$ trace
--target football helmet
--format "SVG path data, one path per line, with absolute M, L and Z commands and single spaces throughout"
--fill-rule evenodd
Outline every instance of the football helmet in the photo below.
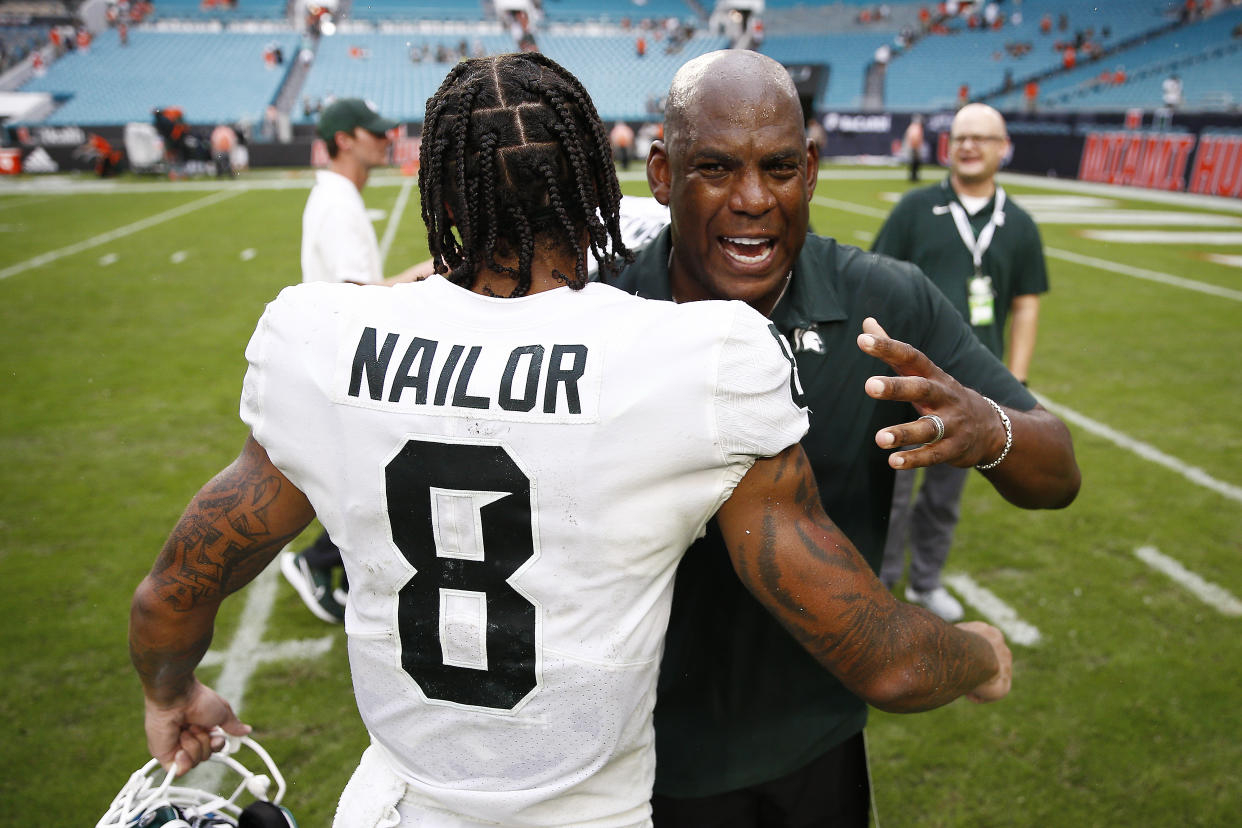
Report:
M 221 750 L 212 754 L 209 761 L 222 764 L 242 779 L 227 796 L 199 789 L 173 784 L 177 770 L 175 763 L 160 780 L 160 764 L 153 758 L 131 775 L 104 815 L 96 824 L 96 828 L 298 828 L 291 813 L 280 805 L 287 784 L 269 753 L 256 741 L 248 737 L 233 737 L 218 729 L 216 733 L 225 737 L 225 745 Z M 265 772 L 253 772 L 234 757 L 243 747 L 247 748 L 263 762 Z M 237 801 L 244 791 L 255 800 L 243 808 Z M 268 795 L 274 782 L 275 793 Z

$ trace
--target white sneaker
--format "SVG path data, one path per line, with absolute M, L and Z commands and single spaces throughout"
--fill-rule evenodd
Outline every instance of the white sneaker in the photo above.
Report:
M 907 587 L 905 591 L 905 597 L 907 601 L 924 607 L 947 622 L 952 623 L 959 621 L 964 617 L 964 610 L 959 601 L 941 585 L 932 590 L 924 592 Z

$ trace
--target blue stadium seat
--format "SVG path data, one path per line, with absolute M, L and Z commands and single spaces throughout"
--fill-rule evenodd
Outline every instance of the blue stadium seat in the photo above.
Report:
M 426 101 L 436 90 L 457 59 L 436 63 L 434 55 L 437 45 L 453 52 L 464 39 L 470 51 L 474 49 L 476 39 L 487 54 L 513 52 L 516 45 L 508 35 L 447 35 L 372 33 L 341 33 L 321 40 L 317 55 L 302 91 L 302 98 L 321 103 L 330 98 L 357 97 L 370 101 L 384 116 L 404 121 L 422 121 Z M 432 56 L 415 63 L 410 57 L 411 49 L 429 49 Z M 295 121 L 314 122 L 314 114 L 307 116 L 299 105 L 292 114 Z
M 153 20 L 183 19 L 188 20 L 219 20 L 224 22 L 256 19 L 265 20 L 281 20 L 286 18 L 288 6 L 287 0 L 238 0 L 235 7 L 219 6 L 204 8 L 201 0 L 155 0 Z
M 863 84 L 867 66 L 872 62 L 876 49 L 892 40 L 891 34 L 882 32 L 860 33 L 815 35 L 771 35 L 766 38 L 759 51 L 782 63 L 825 63 L 830 67 L 825 99 L 815 105 L 833 109 L 858 109 L 861 105 Z
M 257 123 L 278 91 L 291 61 L 296 59 L 300 39 L 295 33 L 271 34 L 193 33 L 131 30 L 128 46 L 121 46 L 116 31 L 107 31 L 96 38 L 88 53 L 70 52 L 50 65 L 45 76 L 33 78 L 20 90 L 73 96 L 42 123 L 54 125 L 81 124 L 121 124 L 132 121 L 150 121 L 153 106 L 182 106 L 188 122 L 195 124 L 234 123 L 245 118 Z M 271 71 L 264 66 L 263 51 L 270 42 L 280 46 L 287 62 Z
M 412 21 L 431 20 L 454 21 L 483 21 L 486 14 L 481 0 L 464 0 L 458 3 L 451 0 L 354 0 L 344 19 L 377 21 Z
M 1231 36 L 1232 29 L 1242 23 L 1242 9 L 1236 8 L 1153 37 L 1140 44 L 1044 80 L 1040 86 L 1039 107 L 1046 108 L 1124 109 L 1134 107 L 1156 107 L 1162 104 L 1162 81 L 1176 72 L 1183 81 L 1185 105 L 1191 108 L 1227 108 L 1242 101 L 1242 41 Z M 1013 94 L 989 102 L 1002 108 L 1018 108 L 1021 104 L 1020 95 Z M 1118 85 L 1100 81 L 1103 73 L 1114 74 L 1119 68 L 1124 70 L 1126 81 Z

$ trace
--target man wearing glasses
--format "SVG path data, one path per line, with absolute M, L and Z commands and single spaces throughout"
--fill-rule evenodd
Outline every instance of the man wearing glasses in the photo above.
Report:
M 1018 380 L 1025 384 L 1036 338 L 1040 295 L 1049 289 L 1039 230 L 1029 215 L 1009 199 L 994 177 L 1011 147 L 1003 117 L 994 108 L 978 103 L 962 107 L 951 124 L 948 178 L 934 185 L 908 192 L 888 216 L 871 249 L 917 265 L 946 296 L 969 323 L 978 339 L 1004 362 Z M 964 615 L 960 603 L 939 583 L 952 542 L 969 469 L 942 464 L 926 468 L 918 496 L 914 497 L 916 470 L 898 470 L 881 578 L 891 589 L 902 576 L 907 539 L 911 548 L 910 575 L 905 597 L 953 623 Z M 1005 352 L 1005 325 L 1010 324 L 1008 356 Z

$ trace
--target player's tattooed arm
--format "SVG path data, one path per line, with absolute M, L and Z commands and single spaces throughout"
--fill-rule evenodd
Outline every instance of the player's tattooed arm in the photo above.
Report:
M 131 610 L 130 656 L 149 694 L 176 695 L 191 684 L 194 668 L 210 644 L 216 611 L 223 598 L 252 580 L 314 516 L 308 500 L 271 463 L 264 448 L 250 436 L 237 459 L 208 482 L 191 501 L 171 533 L 148 575 L 137 588 Z
M 218 600 L 252 580 L 309 521 L 310 508 L 304 496 L 271 464 L 264 449 L 251 436 L 236 461 L 213 478 L 196 495 L 173 530 L 150 574 L 160 598 L 176 611 L 189 611 L 205 600 Z
M 800 446 L 793 446 L 775 457 L 757 462 L 717 515 L 738 575 L 747 588 L 782 622 L 798 642 L 864 700 L 885 710 L 907 712 L 934 708 L 965 694 L 979 701 L 998 699 L 1009 690 L 1010 656 L 998 631 L 978 622 L 952 627 L 922 608 L 898 602 L 880 582 L 843 533 L 823 511 L 809 462 Z

